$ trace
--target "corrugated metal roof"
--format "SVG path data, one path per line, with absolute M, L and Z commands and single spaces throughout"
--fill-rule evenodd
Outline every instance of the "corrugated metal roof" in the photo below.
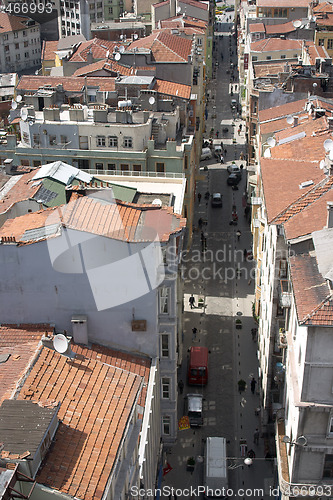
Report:
M 46 238 L 47 237 L 56 234 L 59 229 L 61 226 L 60 222 L 59 224 L 55 224 L 49 225 L 34 229 L 29 229 L 25 231 L 21 238 L 22 241 L 35 241 Z
M 41 166 L 38 171 L 33 178 L 33 180 L 41 179 L 47 177 L 51 178 L 60 182 L 67 185 L 75 178 L 80 180 L 89 184 L 92 180 L 93 176 L 74 167 L 61 161 L 58 161 Z

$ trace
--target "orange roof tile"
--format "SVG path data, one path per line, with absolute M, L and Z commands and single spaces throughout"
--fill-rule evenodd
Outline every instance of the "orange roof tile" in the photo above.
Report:
M 288 7 L 292 8 L 299 7 L 308 7 L 311 2 L 311 0 L 257 0 L 257 6 L 260 7 Z
M 96 71 L 104 70 L 113 73 L 117 76 L 118 71 L 122 75 L 126 76 L 130 76 L 133 68 L 119 64 L 118 62 L 111 59 L 105 58 L 105 59 L 93 63 L 77 69 L 72 75 L 77 77 L 80 76 L 87 75 Z
M 290 21 L 286 23 L 285 23 L 270 25 L 266 25 L 266 33 L 270 35 L 274 34 L 278 34 L 289 33 L 293 31 L 297 31 L 293 23 L 295 21 Z
M 329 56 L 325 47 L 323 46 L 315 45 L 313 41 L 304 41 L 304 43 L 305 49 L 309 57 L 311 65 L 315 66 L 317 58 L 321 58 L 325 59 L 330 57 Z
M 203 29 L 207 28 L 208 22 L 202 20 L 196 19 L 192 17 L 186 16 L 181 15 L 180 17 L 179 15 L 160 21 L 160 23 L 162 28 L 167 27 L 175 27 L 173 28 L 182 27 L 197 27 Z M 162 1 L 161 5 L 165 3 L 163 2 Z
M 308 318 L 304 320 L 304 324 L 312 326 L 328 326 L 333 327 L 333 299 L 328 299 L 325 303 L 319 306 Z
M 208 4 L 203 2 L 201 2 L 197 0 L 179 0 L 180 2 L 181 3 L 182 3 L 193 6 L 194 7 L 199 8 L 203 10 L 208 10 Z
M 119 447 L 132 410 L 140 395 L 143 382 L 148 380 L 149 372 L 149 360 L 132 355 L 127 355 L 93 345 L 91 349 L 73 345 L 71 349 L 78 354 L 72 362 L 68 363 L 65 357 L 52 350 L 44 348 L 26 380 L 18 397 L 20 399 L 44 402 L 54 400 L 61 402 L 58 415 L 60 422 L 56 435 L 56 439 L 36 477 L 37 481 L 68 495 L 85 500 L 101 500 L 119 452 Z
M 313 7 L 313 11 L 316 15 L 317 14 L 321 12 L 330 13 L 328 12 L 333 12 L 333 5 L 329 2 L 322 2 L 317 5 Z
M 307 103 L 307 99 L 303 99 L 301 100 L 287 103 L 282 105 L 269 108 L 259 111 L 259 115 L 260 123 L 271 120 L 283 117 L 286 117 L 291 114 L 302 112 L 304 111 L 306 103 Z
M 323 159 L 325 155 L 323 144 L 326 139 L 331 138 L 328 130 L 320 135 L 319 134 L 314 136 L 310 135 L 303 137 L 284 144 L 278 145 L 272 148 L 271 149 L 271 157 L 279 159 L 289 159 L 294 158 L 305 159 L 311 161 L 317 161 Z M 289 135 L 291 136 L 292 129 L 289 129 Z
M 133 50 L 134 48 L 151 50 L 153 60 L 160 62 L 187 62 L 192 49 L 192 40 L 181 37 L 177 35 L 172 35 L 161 31 L 157 31 L 146 37 L 133 42 L 128 46 L 128 50 Z
M 16 31 L 25 30 L 26 28 L 26 23 L 28 19 L 26 18 L 10 15 L 6 13 L 2 12 L 0 12 L 0 33 L 7 33 Z
M 249 25 L 249 32 L 252 33 L 264 32 L 265 34 L 265 27 L 263 23 L 261 22 L 257 23 L 253 23 Z
M 93 40 L 89 40 L 84 42 L 81 42 L 78 48 L 69 60 L 71 62 L 87 62 L 89 51 L 94 59 L 103 59 L 108 56 L 108 52 L 112 52 L 114 47 L 117 45 L 117 42 L 94 38 Z
M 284 72 L 286 62 L 263 63 L 262 62 L 258 63 L 256 61 L 253 65 L 255 76 L 257 78 L 261 78 L 280 74 L 278 73 Z
M 329 26 L 329 27 L 333 25 L 333 12 L 328 12 L 330 13 L 325 14 L 325 16 L 321 18 L 317 15 L 316 16 L 316 24 L 322 26 Z
M 250 47 L 252 52 L 260 52 L 277 51 L 298 50 L 302 50 L 303 40 L 298 40 L 274 38 L 268 38 L 250 43 Z
M 113 91 L 115 88 L 115 79 L 112 77 L 87 77 L 86 81 L 84 77 L 76 77 L 72 76 L 66 77 L 37 76 L 23 75 L 20 80 L 17 86 L 17 90 L 32 91 L 36 91 L 40 88 L 46 85 L 50 85 L 55 88 L 58 84 L 62 84 L 66 92 L 79 92 L 84 90 L 85 80 L 89 86 L 95 86 L 100 88 L 100 90 L 107 91 Z
M 321 132 L 328 132 L 328 126 L 327 121 L 325 116 L 315 119 L 302 120 L 298 125 L 291 128 L 284 128 L 286 129 L 275 133 L 275 137 L 278 142 L 284 139 L 300 133 L 305 132 L 307 137 L 308 136 Z
M 0 213 L 6 212 L 11 206 L 17 202 L 21 201 L 26 200 L 33 197 L 41 187 L 39 183 L 34 183 L 30 182 L 32 177 L 36 174 L 36 170 L 32 170 L 31 172 L 18 176 L 12 177 L 10 181 L 17 180 L 17 181 L 3 196 L 0 190 Z
M 159 93 L 183 98 L 185 99 L 189 99 L 191 94 L 191 86 L 189 85 L 180 84 L 172 82 L 156 79 L 153 89 Z
M 294 159 L 286 160 L 281 160 L 261 158 L 260 163 L 260 168 L 268 221 L 270 222 L 278 216 L 285 209 L 302 197 L 313 188 L 313 185 L 300 189 L 299 186 L 302 182 L 312 180 L 315 185 L 320 181 L 324 179 L 325 175 L 317 163 Z
M 39 344 L 42 337 L 45 334 L 51 335 L 54 329 L 48 325 L 41 324 L 39 325 L 0 325 L 0 357 L 8 357 L 7 361 L 0 362 L 0 403 L 5 399 L 9 399 L 18 386 L 20 381 L 24 376 L 28 367 L 31 363 L 40 349 Z
M 41 60 L 44 61 L 54 61 L 56 56 L 55 52 L 57 51 L 58 44 L 58 40 L 56 41 L 48 41 L 44 40 L 43 43 L 41 56 Z

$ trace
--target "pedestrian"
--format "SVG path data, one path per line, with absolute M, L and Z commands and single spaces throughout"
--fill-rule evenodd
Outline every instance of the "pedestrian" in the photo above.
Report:
M 244 160 L 244 155 L 243 150 L 240 154 L 240 160 Z
M 224 164 L 224 158 L 222 154 L 220 156 L 220 163 L 223 164 Z
M 189 299 L 189 304 L 192 310 L 195 306 L 195 299 L 192 293 Z
M 241 395 L 241 392 L 245 391 L 246 387 L 246 383 L 245 380 L 241 379 L 238 382 L 238 390 Z
M 198 202 L 200 205 L 201 198 L 201 194 L 199 191 L 198 196 Z
M 243 253 L 244 261 L 246 259 L 247 255 L 247 249 L 244 249 Z
M 182 380 L 179 380 L 178 385 L 179 393 L 181 394 L 183 393 L 184 383 Z
M 221 59 L 223 62 L 223 54 L 221 52 Z
M 237 239 L 239 242 L 241 235 L 241 231 L 238 229 L 236 232 Z
M 192 327 L 192 341 L 196 339 L 197 329 L 195 326 L 193 329 Z
M 224 153 L 226 156 L 227 152 L 227 149 L 225 147 L 224 149 Z
M 222 151 L 223 149 L 223 141 L 221 141 L 220 144 Z
M 240 170 L 243 170 L 244 166 L 242 163 L 240 166 Z
M 257 383 L 254 377 L 252 377 L 251 384 L 250 383 L 252 395 L 253 394 L 255 393 L 256 383 Z
M 217 129 L 216 134 L 216 138 L 220 137 L 219 136 L 219 132 Z
M 252 339 L 255 343 L 257 334 L 257 330 L 256 328 L 252 328 L 251 331 Z
M 241 127 L 239 125 L 238 131 L 238 135 L 239 135 L 241 131 Z
M 198 223 L 200 230 L 202 228 L 203 222 L 202 218 L 199 218 Z
M 255 458 L 255 454 L 254 450 L 250 449 L 252 450 L 249 450 L 247 454 L 249 456 L 247 457 L 253 459 Z
M 259 442 L 259 436 L 260 436 L 258 428 L 257 427 L 254 433 L 253 440 L 254 444 L 258 446 Z
M 239 125 L 239 129 L 241 132 L 242 128 L 242 124 Z

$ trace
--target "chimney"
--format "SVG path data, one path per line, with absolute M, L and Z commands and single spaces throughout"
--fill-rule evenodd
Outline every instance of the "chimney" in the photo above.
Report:
M 333 201 L 331 202 L 327 202 L 327 228 L 333 228 Z
M 327 117 L 328 125 L 330 131 L 333 131 L 333 116 L 331 117 Z
M 298 116 L 294 116 L 293 119 L 293 125 L 295 128 L 298 124 Z

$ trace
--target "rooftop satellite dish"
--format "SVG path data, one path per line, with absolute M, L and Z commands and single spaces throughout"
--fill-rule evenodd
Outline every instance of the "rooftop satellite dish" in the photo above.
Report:
M 120 40 L 123 40 L 123 35 L 121 33 L 120 37 Z
M 38 76 L 39 70 L 36 70 L 35 73 L 36 76 Z
M 153 200 L 152 205 L 158 206 L 162 206 L 162 201 L 159 199 L 157 198 Z
M 264 158 L 271 158 L 271 153 L 270 148 L 266 148 L 264 152 Z
M 329 153 L 329 157 L 330 161 L 333 161 L 333 150 L 330 150 Z
M 269 137 L 266 142 L 267 142 L 267 143 L 270 147 L 274 147 L 276 145 L 276 141 L 273 137 Z
M 54 336 L 53 342 L 53 346 L 56 351 L 61 354 L 65 353 L 67 351 L 69 343 L 67 338 L 62 334 L 58 334 Z
M 16 101 L 12 101 L 11 106 L 12 109 L 17 109 L 18 105 Z
M 181 8 L 179 5 L 177 8 L 177 13 L 180 13 L 181 12 Z
M 113 48 L 114 52 L 117 52 L 119 50 L 118 46 L 114 46 L 114 50 Z
M 115 60 L 118 61 L 121 59 L 121 54 L 118 52 L 117 52 L 114 57 Z
M 293 124 L 293 116 L 289 115 L 286 120 L 288 124 Z
M 34 121 L 30 120 L 28 122 L 29 126 L 32 126 L 34 123 Z
M 325 160 L 321 160 L 320 163 L 320 167 L 321 169 L 325 168 L 326 164 Z
M 22 108 L 20 114 L 22 120 L 25 121 L 27 120 L 28 116 L 28 110 L 26 108 Z
M 122 55 L 125 51 L 125 47 L 124 46 L 120 46 L 119 49 L 119 51 Z
M 315 82 L 313 84 L 314 89 L 315 88 L 316 88 L 318 84 Z
M 325 151 L 331 151 L 333 148 L 333 141 L 332 139 L 328 139 L 326 140 L 325 140 L 323 144 L 324 146 Z
M 21 102 L 23 99 L 24 98 L 20 95 L 17 95 L 16 99 L 15 99 L 17 103 Z
M 109 56 L 110 51 L 108 50 L 106 53 L 106 58 L 110 57 Z
M 302 23 L 301 20 L 295 20 L 294 22 L 293 20 L 293 25 L 296 29 L 300 27 L 301 27 Z
M 149 99 L 149 104 L 153 105 L 155 103 L 155 99 L 152 95 Z
M 134 33 L 133 37 L 135 41 L 136 40 L 138 39 L 138 34 Z

